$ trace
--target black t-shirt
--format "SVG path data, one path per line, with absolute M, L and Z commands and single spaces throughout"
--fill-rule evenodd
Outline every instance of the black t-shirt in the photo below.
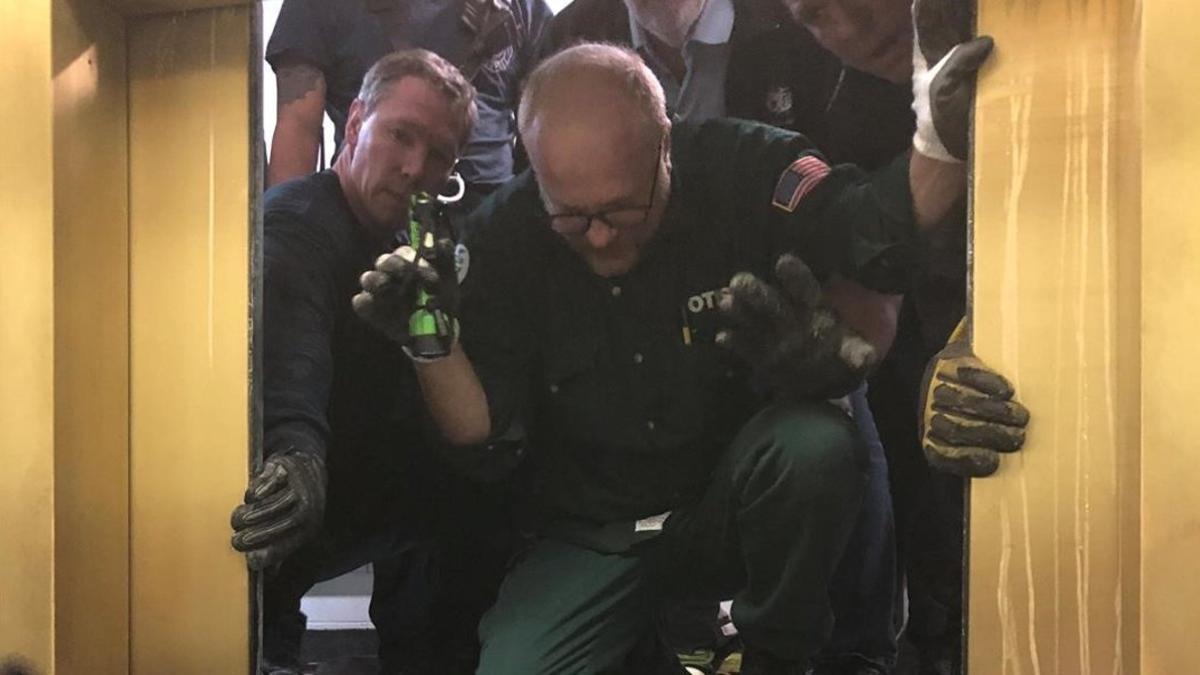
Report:
M 396 464 L 394 457 L 412 447 L 426 426 L 426 417 L 412 365 L 399 348 L 353 313 L 351 298 L 360 290 L 358 280 L 381 252 L 370 243 L 346 203 L 336 173 L 325 171 L 275 186 L 265 194 L 263 249 L 263 344 L 264 446 L 268 454 L 295 445 L 326 455 L 332 473 Z
M 380 58 L 398 47 L 422 47 L 461 65 L 473 39 L 460 20 L 464 0 L 285 0 L 266 50 L 266 59 L 277 71 L 281 63 L 300 62 L 320 69 L 326 81 L 326 110 L 334 124 L 336 140 L 340 147 L 347 115 L 367 70 Z M 505 0 L 514 20 L 507 24 L 508 43 L 484 62 L 472 81 L 478 93 L 479 120 L 458 167 L 467 183 L 485 185 L 500 184 L 512 176 L 512 144 L 516 133 L 513 115 L 519 100 L 519 84 L 532 60 L 532 52 L 544 24 L 552 16 L 543 0 Z
M 779 254 L 794 251 L 819 273 L 835 271 L 889 292 L 907 273 L 907 243 L 914 237 L 906 162 L 899 162 L 870 177 L 853 166 L 837 166 L 789 211 L 774 205 L 782 175 L 801 155 L 812 155 L 812 146 L 803 136 L 759 124 L 716 119 L 699 125 L 680 124 L 672 131 L 672 189 L 663 224 L 635 269 L 619 278 L 600 279 L 549 229 L 534 177 L 526 171 L 476 210 L 462 310 L 463 343 L 487 394 L 493 429 L 504 430 L 515 416 L 525 421 L 541 493 L 552 512 L 599 523 L 633 520 L 671 509 L 702 488 L 719 455 L 764 399 L 752 389 L 745 367 L 715 344 L 715 294 L 736 272 L 749 271 L 768 279 Z

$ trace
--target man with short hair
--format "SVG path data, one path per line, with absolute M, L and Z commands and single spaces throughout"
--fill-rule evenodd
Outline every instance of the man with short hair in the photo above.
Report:
M 352 313 L 351 302 L 361 272 L 406 235 L 412 194 L 440 190 L 476 123 L 475 91 L 454 66 L 428 51 L 415 50 L 388 55 L 371 68 L 349 110 L 344 149 L 331 169 L 276 186 L 265 194 L 263 249 L 263 467 L 253 475 L 243 503 L 233 511 L 234 547 L 246 553 L 250 568 L 264 571 L 263 652 L 269 673 L 299 673 L 299 645 L 305 622 L 299 599 L 313 584 L 397 553 L 409 544 L 453 532 L 480 537 L 478 558 L 494 557 L 490 583 L 497 582 L 506 557 L 482 534 L 501 519 L 488 519 L 487 495 L 469 488 L 433 456 L 426 415 L 411 364 L 396 345 Z M 396 607 L 397 581 L 378 573 L 370 611 L 379 633 L 383 673 L 470 672 L 473 662 L 455 670 L 454 654 L 437 653 L 437 617 L 408 617 Z M 456 617 L 470 640 L 478 616 Z M 490 602 L 492 590 L 482 589 L 477 614 Z M 477 505 L 480 512 L 459 516 L 465 505 Z
M 518 121 L 533 166 L 477 210 L 461 307 L 454 276 L 433 247 L 386 256 L 364 277 L 355 310 L 401 342 L 421 286 L 448 313 L 459 318 L 462 336 L 445 357 L 414 359 L 425 398 L 442 433 L 455 445 L 477 444 L 520 418 L 528 431 L 535 495 L 544 518 L 537 540 L 510 572 L 482 625 L 480 673 L 611 672 L 650 626 L 653 608 L 665 598 L 682 594 L 736 598 L 732 611 L 747 644 L 743 673 L 800 673 L 831 627 L 827 586 L 859 508 L 865 471 L 863 450 L 846 413 L 825 401 L 858 387 L 877 351 L 822 304 L 817 277 L 837 273 L 887 292 L 905 274 L 914 222 L 931 223 L 949 206 L 945 194 L 924 189 L 913 202 L 908 186 L 947 168 L 916 153 L 869 177 L 851 166 L 829 167 L 799 135 L 757 124 L 726 120 L 674 125 L 666 118 L 663 88 L 637 55 L 618 46 L 585 44 L 562 51 L 539 66 L 526 84 Z M 976 48 L 955 68 L 973 73 L 987 53 Z
M 839 87 L 840 64 L 802 29 L 785 20 L 782 4 L 736 0 L 576 0 L 549 23 L 538 53 L 547 56 L 583 38 L 629 45 L 639 53 L 664 87 L 668 113 L 677 121 L 698 121 L 727 116 L 751 119 L 801 132 L 833 161 L 850 161 L 872 170 L 907 151 L 912 132 L 905 92 L 873 91 L 868 110 L 886 110 L 894 100 L 902 116 L 898 122 L 883 114 L 870 134 L 838 135 L 840 119 L 830 123 L 827 108 Z M 821 657 L 822 675 L 886 673 L 895 662 L 897 576 L 894 529 L 887 461 L 868 405 L 865 386 L 848 397 L 853 417 L 869 449 L 869 476 L 863 505 L 831 590 L 836 627 Z M 661 632 L 685 664 L 699 672 L 715 672 L 723 653 L 736 648 L 736 642 L 727 638 L 715 604 L 666 608 Z M 899 297 L 875 293 L 837 276 L 825 284 L 826 293 L 836 298 L 839 311 L 873 318 L 874 332 L 887 336 L 880 344 L 890 344 L 900 303 Z M 881 134 L 901 141 L 880 154 L 868 145 Z M 837 111 L 839 116 L 861 119 L 857 109 Z
M 896 508 L 898 546 L 909 599 L 905 637 L 917 650 L 919 675 L 941 675 L 962 671 L 963 477 L 989 475 L 1000 461 L 997 452 L 1019 449 L 1029 414 L 1013 397 L 1013 389 L 1001 375 L 971 356 L 960 331 L 953 331 L 966 311 L 967 264 L 965 185 L 959 203 L 946 215 L 950 222 L 922 238 L 919 249 L 923 264 L 914 271 L 901 311 L 896 342 L 871 379 L 871 402 L 888 455 Z M 921 115 L 925 109 L 913 105 L 914 79 L 934 79 L 937 63 L 955 43 L 972 34 L 969 4 L 948 0 L 782 0 L 796 26 L 802 26 L 842 64 L 841 84 L 830 102 L 825 128 L 833 151 L 847 161 L 868 165 L 880 149 L 886 156 L 906 149 L 913 125 L 913 107 Z M 932 400 L 950 390 L 939 386 L 942 373 L 962 365 L 973 371 L 971 384 L 957 384 L 958 401 Z M 966 134 L 944 148 L 951 161 L 966 160 Z M 929 38 L 915 61 L 921 69 L 914 74 L 914 24 L 919 34 Z M 936 413 L 955 421 L 934 432 L 927 421 Z M 763 54 L 768 61 L 784 54 Z M 921 409 L 924 421 L 912 412 Z M 970 439 L 960 429 L 971 429 Z
M 533 51 L 543 27 L 552 15 L 544 0 L 458 0 L 420 3 L 413 0 L 284 0 L 264 56 L 277 74 L 278 106 L 267 177 L 268 187 L 312 172 L 318 161 L 323 117 L 327 112 L 333 124 L 335 143 L 340 149 L 349 109 L 366 71 L 375 61 L 393 50 L 415 48 L 430 49 L 458 67 L 477 90 L 478 120 L 457 168 L 467 187 L 463 202 L 455 207 L 456 218 L 470 210 L 488 193 L 513 175 L 514 112 L 518 98 L 519 83 L 532 65 Z

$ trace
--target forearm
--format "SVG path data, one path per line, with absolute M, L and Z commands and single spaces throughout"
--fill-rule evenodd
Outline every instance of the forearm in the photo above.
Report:
M 268 187 L 291 179 L 312 173 L 316 169 L 317 151 L 321 139 L 326 97 L 326 86 L 323 73 L 313 66 L 305 63 L 282 63 L 277 68 L 277 83 L 278 87 L 276 127 L 273 136 L 267 176 Z
M 966 189 L 966 165 L 961 163 L 951 163 L 932 159 L 915 151 L 910 154 L 909 171 L 909 180 L 913 203 L 913 212 L 915 223 L 920 234 L 929 234 L 938 224 L 946 222 L 946 216 L 959 200 Z
M 476 445 L 486 441 L 491 431 L 490 413 L 486 395 L 473 367 L 460 345 L 455 344 L 450 355 L 442 359 L 425 363 L 414 363 L 425 400 L 433 418 L 446 440 L 453 445 Z
M 319 121 L 315 126 L 309 122 L 291 119 L 281 118 L 276 125 L 272 140 L 271 153 L 268 165 L 267 178 L 268 187 L 299 177 L 313 173 L 316 168 L 321 129 Z
M 899 311 L 902 296 L 876 292 L 848 279 L 835 275 L 823 285 L 824 298 L 834 309 L 842 321 L 865 339 L 876 350 L 877 362 L 881 361 L 890 349 L 896 335 Z

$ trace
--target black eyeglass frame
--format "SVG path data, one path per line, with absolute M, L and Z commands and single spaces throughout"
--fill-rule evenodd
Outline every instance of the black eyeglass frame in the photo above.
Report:
M 561 235 L 574 237 L 586 235 L 595 220 L 603 222 L 607 227 L 618 230 L 632 225 L 619 225 L 612 222 L 609 218 L 613 213 L 642 210 L 642 217 L 641 224 L 644 225 L 656 203 L 657 191 L 661 169 L 662 154 L 665 141 L 665 134 L 660 140 L 655 156 L 649 202 L 643 206 L 636 206 L 624 207 L 593 213 L 565 213 L 553 214 L 547 213 L 547 219 L 552 230 Z M 565 219 L 582 219 L 583 227 L 563 227 L 559 225 Z

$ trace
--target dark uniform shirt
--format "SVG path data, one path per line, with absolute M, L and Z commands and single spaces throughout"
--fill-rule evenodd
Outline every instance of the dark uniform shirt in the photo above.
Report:
M 301 62 L 318 68 L 326 80 L 326 110 L 335 126 L 336 142 L 340 146 L 349 108 L 369 67 L 395 48 L 423 47 L 458 65 L 464 62 L 473 37 L 460 21 L 464 0 L 444 1 L 422 0 L 285 0 L 266 50 L 266 60 L 277 69 L 280 63 Z M 458 168 L 466 181 L 474 185 L 492 185 L 504 182 L 513 174 L 512 142 L 515 134 L 514 111 L 518 101 L 518 86 L 530 63 L 540 31 L 551 15 L 543 0 L 505 0 L 515 19 L 505 27 L 509 34 L 506 45 L 487 59 L 472 80 L 478 94 L 479 120 Z
M 789 212 L 772 205 L 781 174 L 812 146 L 801 136 L 762 125 L 716 119 L 699 125 L 679 124 L 673 129 L 671 197 L 661 227 L 635 268 L 620 278 L 599 278 L 549 228 L 533 175 L 523 173 L 477 210 L 462 312 L 463 342 L 486 391 L 494 430 L 506 429 L 516 414 L 525 421 L 543 500 L 557 514 L 598 523 L 630 521 L 671 509 L 702 489 L 718 456 L 764 400 L 751 386 L 746 367 L 712 342 L 715 331 L 715 294 L 738 271 L 750 271 L 767 279 L 779 254 L 793 250 L 820 274 L 837 271 L 882 290 L 893 290 L 904 276 L 912 230 L 906 162 L 899 162 L 871 178 L 852 166 L 838 166 Z
M 724 85 L 725 110 L 728 116 L 755 120 L 803 133 L 833 162 L 852 162 L 873 169 L 886 163 L 908 149 L 913 129 L 910 90 L 844 67 L 836 57 L 818 45 L 807 30 L 796 26 L 783 15 L 780 2 L 766 3 L 759 0 L 734 0 L 734 25 L 729 40 L 729 58 Z M 632 41 L 627 8 L 622 0 L 575 0 L 549 23 L 537 51 L 539 60 L 582 40 L 603 41 L 630 46 Z
M 294 445 L 326 455 L 332 478 L 343 473 L 391 465 L 420 435 L 426 420 L 411 363 L 393 343 L 354 314 L 350 299 L 360 290 L 358 279 L 381 252 L 369 242 L 346 203 L 336 173 L 325 171 L 276 186 L 265 194 L 263 260 L 264 447 L 269 454 Z

